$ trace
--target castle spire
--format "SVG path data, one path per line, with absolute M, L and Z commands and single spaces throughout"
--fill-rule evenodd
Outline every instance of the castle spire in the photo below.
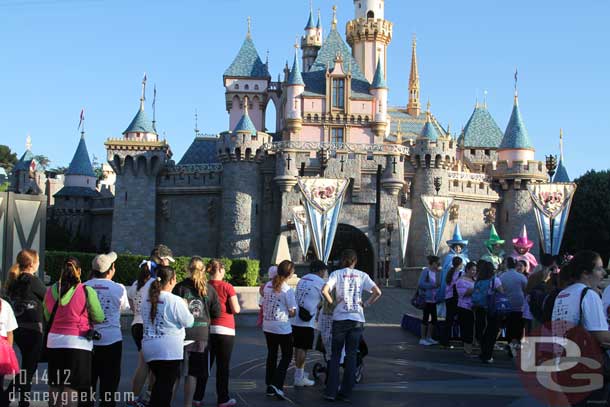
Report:
M 413 35 L 412 50 L 412 55 L 410 75 L 409 82 L 409 101 L 407 107 L 407 114 L 414 116 L 419 116 L 421 112 L 420 97 L 420 84 L 419 80 L 417 59 L 416 48 L 417 44 L 415 35 Z
M 560 128 L 560 142 L 559 140 L 560 146 L 560 161 L 563 161 L 563 130 L 564 129 Z
M 27 134 L 25 146 L 26 151 L 27 151 L 31 150 L 32 146 L 32 140 L 30 134 Z
M 250 39 L 251 39 L 251 25 L 252 19 L 249 15 L 247 18 L 247 38 Z
M 316 28 L 314 25 L 313 8 L 313 4 L 312 0 L 310 0 L 310 9 L 308 21 L 306 25 L 305 30 L 308 30 Z
M 336 31 L 337 29 L 338 20 L 337 19 L 337 6 L 335 5 L 334 4 L 332 8 L 333 12 L 333 17 L 331 27 L 331 31 Z
M 553 182 L 570 182 L 570 178 L 568 174 L 567 170 L 565 166 L 564 158 L 563 137 L 563 131 L 564 130 L 560 129 L 560 151 L 559 160 L 556 172 L 553 179 Z
M 145 92 L 147 77 L 146 73 L 144 73 L 144 76 L 142 82 L 142 92 L 140 100 L 140 111 L 144 111 L 145 93 Z
M 322 28 L 321 17 L 321 11 L 322 10 L 318 9 L 318 18 L 316 26 L 317 29 L 321 29 Z
M 305 84 L 303 80 L 300 67 L 298 61 L 298 49 L 299 51 L 298 37 L 294 44 L 295 52 L 294 60 L 293 64 L 292 69 L 289 75 L 288 84 L 290 86 L 304 86 Z

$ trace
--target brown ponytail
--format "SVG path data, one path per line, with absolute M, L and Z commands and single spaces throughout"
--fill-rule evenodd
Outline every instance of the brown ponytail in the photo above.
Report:
M 16 263 L 10 268 L 7 279 L 5 283 L 5 290 L 8 292 L 19 276 L 23 272 L 34 266 L 34 265 L 38 259 L 38 255 L 35 250 L 27 249 L 22 249 L 18 254 L 16 259 Z
M 207 297 L 207 280 L 206 273 L 204 267 L 204 260 L 200 257 L 196 256 L 191 258 L 188 268 L 191 274 L 191 278 L 198 292 L 200 297 Z
M 277 274 L 272 281 L 272 287 L 275 292 L 280 292 L 283 284 L 286 281 L 290 278 L 294 271 L 294 263 L 288 260 L 284 260 L 278 265 Z
M 217 274 L 223 268 L 223 264 L 218 260 L 214 259 L 209 261 L 206 267 L 206 273 L 207 273 L 211 276 L 213 276 Z
M 154 322 L 157 315 L 157 311 L 159 300 L 160 295 L 162 287 L 168 284 L 175 276 L 175 271 L 171 268 L 167 266 L 158 266 L 156 273 L 157 277 L 151 284 L 149 290 L 149 301 L 151 305 L 151 322 L 155 323 Z
M 78 259 L 74 257 L 68 257 L 64 263 L 58 283 L 58 290 L 59 298 L 63 297 L 73 286 L 75 286 L 81 282 L 81 267 L 80 263 Z

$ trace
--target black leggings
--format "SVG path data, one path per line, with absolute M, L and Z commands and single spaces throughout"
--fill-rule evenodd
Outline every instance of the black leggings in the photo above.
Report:
M 95 345 L 93 350 L 92 369 L 92 386 L 102 407 L 112 407 L 116 406 L 115 395 L 119 386 L 121 375 L 122 340 L 115 343 L 105 346 L 99 346 Z M 96 391 L 99 379 L 99 393 Z
M 495 344 L 499 330 L 497 317 L 494 315 L 490 315 L 484 308 L 476 308 L 475 314 L 477 329 L 477 335 L 479 335 L 479 330 L 481 337 L 480 341 L 481 349 L 481 359 L 488 360 L 492 358 Z
M 36 371 L 41 357 L 43 341 L 43 333 L 32 329 L 22 328 L 18 328 L 14 333 L 14 341 L 21 353 L 21 371 L 13 383 L 15 395 L 16 397 L 19 393 L 21 401 L 31 399 L 27 395 L 31 392 L 32 378 Z
M 265 382 L 267 386 L 272 385 L 282 391 L 286 374 L 292 358 L 293 352 L 292 334 L 286 334 L 284 335 L 265 332 L 268 352 L 266 363 L 266 375 Z M 278 365 L 277 361 L 279 348 L 281 351 L 281 358 Z
M 171 403 L 174 385 L 179 376 L 181 360 L 158 360 L 148 362 L 148 365 L 154 375 L 155 379 L 150 398 L 150 407 L 166 407 L 171 406 Z
M 210 334 L 209 338 L 210 348 L 210 369 L 216 360 L 216 383 L 217 403 L 220 404 L 229 401 L 229 383 L 230 363 L 235 337 L 231 335 Z M 208 377 L 206 376 L 197 379 L 197 384 L 194 396 L 194 401 L 202 401 L 205 393 Z
M 474 314 L 472 310 L 458 307 L 458 311 L 460 326 L 460 330 L 462 341 L 466 344 L 473 344 L 474 326 Z
M 441 344 L 447 346 L 449 345 L 449 341 L 452 339 L 453 333 L 453 326 L 455 318 L 458 315 L 457 310 L 457 304 L 458 300 L 457 295 L 445 301 L 446 307 L 446 313 L 445 324 L 441 340 Z
M 429 303 L 427 302 L 424 307 L 423 312 L 422 325 L 427 326 L 431 322 L 434 326 L 437 322 L 437 314 L 436 303 Z M 430 319 L 430 321 L 427 320 Z
M 508 316 L 506 323 L 506 336 L 509 343 L 514 340 L 520 342 L 523 336 L 524 325 L 523 314 L 522 312 L 511 312 Z

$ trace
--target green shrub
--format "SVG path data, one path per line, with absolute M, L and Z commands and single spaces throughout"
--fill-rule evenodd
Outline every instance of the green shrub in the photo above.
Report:
M 224 264 L 226 271 L 226 280 L 236 286 L 257 286 L 259 273 L 259 260 L 239 259 L 234 260 L 225 258 L 219 260 Z M 46 251 L 45 256 L 45 271 L 50 277 L 52 281 L 57 281 L 63 263 L 67 257 L 75 257 L 80 261 L 82 269 L 82 280 L 88 279 L 91 271 L 91 263 L 96 254 L 75 252 Z M 126 285 L 131 285 L 137 278 L 139 271 L 139 266 L 142 261 L 146 259 L 147 256 L 127 254 L 120 254 L 115 264 L 116 270 L 114 281 Z M 176 272 L 178 281 L 182 281 L 186 276 L 190 257 L 175 257 L 176 262 L 172 266 Z M 204 258 L 204 262 L 208 262 L 210 258 Z

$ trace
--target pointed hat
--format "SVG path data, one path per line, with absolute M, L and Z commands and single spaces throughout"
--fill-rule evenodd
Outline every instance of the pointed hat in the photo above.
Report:
M 521 248 L 530 249 L 534 246 L 534 242 L 528 239 L 526 227 L 524 224 L 520 237 L 512 239 L 513 245 L 517 248 Z
M 497 232 L 494 225 L 492 224 L 491 226 L 489 239 L 485 241 L 485 245 L 491 250 L 492 245 L 500 244 L 501 245 L 505 243 L 505 240 L 501 239 L 497 233 Z
M 468 245 L 468 240 L 463 239 L 460 231 L 459 224 L 456 224 L 453 235 L 453 239 L 446 241 L 449 246 L 457 245 L 466 246 Z

